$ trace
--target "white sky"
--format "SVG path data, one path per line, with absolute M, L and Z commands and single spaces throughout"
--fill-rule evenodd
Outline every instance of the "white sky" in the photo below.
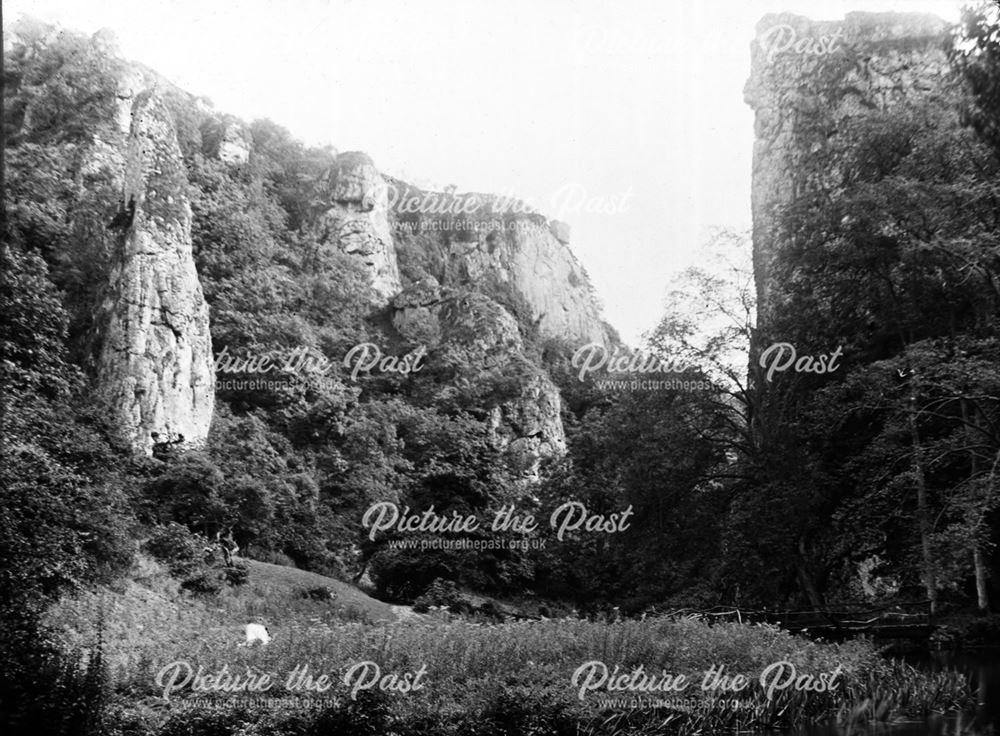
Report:
M 123 56 L 145 63 L 192 93 L 211 97 L 217 109 L 247 118 L 269 117 L 306 142 L 368 152 L 382 170 L 421 185 L 515 195 L 573 226 L 571 246 L 591 275 L 610 321 L 630 343 L 658 322 L 669 277 L 696 261 L 709 227 L 749 228 L 753 118 L 741 95 L 749 71 L 749 42 L 763 13 L 790 10 L 817 19 L 839 19 L 848 10 L 904 10 L 933 12 L 950 21 L 958 18 L 959 0 L 627 0 L 617 2 L 586 0 L 424 0 L 420 2 L 347 0 L 3 0 L 7 23 L 23 13 L 89 33 L 107 26 L 116 32 Z

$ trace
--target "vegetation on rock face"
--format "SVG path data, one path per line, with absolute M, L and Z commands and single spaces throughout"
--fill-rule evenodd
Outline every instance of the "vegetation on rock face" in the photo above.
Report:
M 978 10 L 965 16 L 970 52 L 954 55 L 955 72 L 923 98 L 845 118 L 802 163 L 806 185 L 779 214 L 781 246 L 770 265 L 773 305 L 767 322 L 754 329 L 745 273 L 729 281 L 695 271 L 677 286 L 677 303 L 725 305 L 734 321 L 706 339 L 696 311 L 671 310 L 649 337 L 647 354 L 698 358 L 705 367 L 672 377 L 713 381 L 710 390 L 604 388 L 578 378 L 571 342 L 540 338 L 524 296 L 495 280 L 477 284 L 449 260 L 457 241 L 428 232 L 400 236 L 398 252 L 404 286 L 443 297 L 433 308 L 420 302 L 372 308 L 366 269 L 309 227 L 328 203 L 333 151 L 307 148 L 269 120 L 246 125 L 250 151 L 246 163 L 219 160 L 220 140 L 231 121 L 172 87 L 162 93 L 176 124 L 193 218 L 194 257 L 211 314 L 214 353 L 275 358 L 306 348 L 332 364 L 323 376 L 275 379 L 262 388 L 220 383 L 211 435 L 200 451 L 133 459 L 89 395 L 94 313 L 119 245 L 106 225 L 122 206 L 110 180 L 85 166 L 110 134 L 120 68 L 86 38 L 22 26 L 5 64 L 6 212 L 0 304 L 0 382 L 4 384 L 0 517 L 0 619 L 0 649 L 18 655 L 0 674 L 0 709 L 19 702 L 22 727 L 46 712 L 61 723 L 93 724 L 108 688 L 100 655 L 135 657 L 115 692 L 143 692 L 157 651 L 97 649 L 93 658 L 64 662 L 42 616 L 62 595 L 122 582 L 138 551 L 136 540 L 205 598 L 240 616 L 277 610 L 268 589 L 246 602 L 260 568 L 206 566 L 197 548 L 230 531 L 242 555 L 366 583 L 386 600 L 462 606 L 468 591 L 595 613 L 618 605 L 626 615 L 683 605 L 818 606 L 834 600 L 885 604 L 928 597 L 943 607 L 988 608 L 996 599 L 1000 398 L 997 88 L 1000 65 L 995 17 Z M 444 689 L 427 701 L 338 706 L 307 723 L 300 714 L 276 712 L 273 723 L 247 723 L 245 733 L 307 733 L 322 726 L 417 733 L 441 713 L 467 712 L 452 733 L 568 728 L 600 718 L 555 690 L 576 660 L 602 652 L 620 663 L 695 668 L 693 648 L 750 669 L 747 652 L 854 661 L 859 671 L 844 700 L 783 702 L 789 718 L 818 716 L 882 698 L 888 713 L 947 707 L 962 696 L 961 683 L 925 680 L 896 665 L 877 664 L 868 646 L 819 647 L 766 628 L 716 627 L 658 618 L 605 625 L 574 619 L 493 627 L 449 620 L 397 630 L 343 626 L 343 620 L 370 622 L 372 611 L 345 601 L 346 585 L 328 600 L 326 580 L 298 581 L 284 609 L 323 620 L 245 661 L 282 666 L 317 650 L 337 662 L 376 648 L 387 664 L 412 665 L 432 656 Z M 505 506 L 536 515 L 543 528 L 521 538 L 546 545 L 473 550 L 399 547 L 400 533 L 370 538 L 360 523 L 365 509 L 378 501 L 489 520 Z M 496 416 L 549 379 L 559 388 L 568 451 L 529 483 L 510 460 Z M 367 342 L 397 356 L 419 347 L 424 335 L 431 344 L 423 372 L 351 376 L 342 361 L 352 347 Z M 545 527 L 550 512 L 569 500 L 603 516 L 631 508 L 629 528 L 617 534 L 572 534 L 557 542 Z M 811 353 L 843 349 L 841 369 L 823 375 L 759 370 L 760 349 L 784 341 Z M 218 725 L 207 712 L 188 722 L 133 712 L 133 733 L 207 733 Z M 669 722 L 680 731 L 734 723 L 715 713 L 705 721 L 679 716 Z M 750 371 L 727 367 L 727 353 L 738 343 L 751 348 Z M 212 656 L 231 653 L 231 632 L 216 631 L 205 646 Z M 64 710 L 24 695 L 62 687 Z M 891 701 L 886 681 L 915 696 L 913 702 Z M 770 704 L 754 702 L 755 718 L 779 718 Z M 617 724 L 637 732 L 651 725 L 637 715 Z M 537 693 L 514 702 L 496 693 Z M 178 634 L 174 654 L 191 653 Z
M 5 653 L 5 664 L 0 675 L 0 712 L 14 730 L 48 728 L 58 734 L 66 721 L 92 726 L 103 705 L 95 696 L 93 679 L 100 675 L 100 660 L 67 660 L 38 620 L 46 607 L 66 592 L 118 578 L 127 568 L 133 550 L 129 539 L 134 527 L 125 482 L 137 472 L 109 439 L 110 432 L 87 404 L 79 371 L 67 361 L 65 338 L 68 320 L 41 259 L 10 238 L 2 251 L 4 280 L 0 288 L 0 380 L 4 387 L 2 423 L 0 427 L 0 560 L 0 647 Z
M 779 214 L 779 248 L 771 262 L 771 314 L 756 336 L 758 351 L 775 342 L 787 342 L 813 354 L 840 348 L 844 356 L 841 370 L 826 376 L 789 372 L 756 376 L 756 445 L 748 458 L 749 477 L 736 487 L 748 528 L 742 533 L 742 576 L 753 569 L 772 571 L 752 578 L 785 587 L 815 605 L 852 594 L 872 598 L 873 590 L 862 591 L 860 569 L 873 560 L 892 591 L 878 596 L 986 604 L 992 590 L 986 579 L 998 563 L 993 551 L 998 518 L 995 470 L 1000 451 L 997 354 L 998 294 L 997 186 L 1000 161 L 975 130 L 959 125 L 959 112 L 970 100 L 966 80 L 997 61 L 985 51 L 935 88 L 883 108 L 864 109 L 836 121 L 836 132 L 802 162 L 800 192 Z M 762 525 L 760 511 L 773 503 L 783 522 L 775 516 Z M 779 587 L 758 592 L 765 599 L 782 593 Z
M 229 528 L 242 549 L 258 556 L 285 556 L 300 565 L 348 577 L 361 573 L 376 550 L 361 544 L 360 515 L 373 500 L 394 499 L 418 506 L 431 496 L 440 508 L 471 503 L 482 509 L 516 499 L 503 456 L 490 445 L 491 428 L 482 402 L 501 399 L 515 389 L 486 376 L 481 389 L 472 385 L 443 401 L 441 369 L 406 377 L 375 375 L 351 379 L 340 364 L 351 347 L 371 341 L 388 353 L 414 350 L 390 325 L 384 313 L 371 313 L 366 273 L 356 259 L 319 240 L 307 225 L 323 205 L 324 172 L 332 165 L 330 150 L 305 148 L 275 124 L 259 120 L 248 127 L 253 154 L 244 165 L 218 160 L 220 129 L 232 122 L 166 83 L 161 94 L 175 121 L 193 214 L 193 246 L 201 284 L 211 308 L 214 350 L 239 357 L 268 354 L 277 359 L 299 348 L 327 357 L 333 368 L 321 379 L 275 380 L 262 389 L 220 385 L 218 410 L 206 449 L 188 456 L 158 458 L 134 468 L 118 447 L 115 431 L 84 411 L 78 413 L 106 445 L 98 450 L 120 467 L 121 507 L 143 524 L 179 522 L 209 538 Z M 108 181 L 91 181 L 86 164 L 114 134 L 111 122 L 121 67 L 89 40 L 66 32 L 53 36 L 45 26 L 22 26 L 8 62 L 5 115 L 9 194 L 7 259 L 13 260 L 12 277 L 4 284 L 12 304 L 32 312 L 5 311 L 6 369 L 27 402 L 49 392 L 66 394 L 66 407 L 86 394 L 96 306 L 115 257 L 115 235 L 105 227 L 122 205 Z M 461 351 L 438 356 L 444 373 L 461 371 L 478 381 L 479 367 L 466 368 Z M 500 586 L 509 584 L 502 573 L 481 579 Z M 31 426 L 31 415 L 7 425 L 11 429 Z M 504 309 L 474 294 L 489 309 Z M 74 421 L 62 427 L 72 435 Z
M 117 491 L 143 523 L 179 522 L 208 537 L 230 528 L 240 546 L 259 555 L 285 555 L 301 565 L 350 577 L 369 571 L 382 591 L 413 598 L 438 577 L 492 591 L 521 589 L 593 604 L 627 595 L 638 601 L 729 600 L 794 602 L 855 595 L 856 566 L 874 557 L 905 591 L 927 576 L 927 560 L 913 564 L 925 540 L 940 560 L 940 584 L 956 593 L 992 565 L 992 481 L 997 439 L 992 435 L 995 344 L 995 160 L 987 131 L 960 126 L 959 111 L 974 108 L 982 121 L 992 114 L 993 37 L 981 17 L 968 16 L 972 52 L 955 56 L 957 72 L 941 89 L 885 109 L 861 109 L 805 161 L 816 173 L 781 218 L 784 246 L 771 266 L 782 308 L 754 339 L 843 348 L 846 368 L 836 375 L 756 380 L 737 398 L 755 414 L 749 421 L 720 392 L 606 391 L 578 380 L 569 361 L 576 346 L 537 339 L 521 295 L 492 282 L 462 286 L 448 264 L 449 235 L 399 235 L 403 281 L 450 280 L 431 331 L 441 343 L 422 374 L 352 378 L 340 363 L 350 348 L 366 341 L 400 353 L 417 346 L 390 324 L 390 308 L 372 312 L 364 268 L 308 227 L 325 201 L 336 156 L 328 149 L 308 149 L 267 120 L 244 126 L 251 153 L 245 164 L 218 159 L 219 142 L 233 121 L 168 86 L 163 97 L 176 122 L 192 206 L 195 259 L 211 310 L 214 350 L 236 356 L 279 355 L 305 347 L 333 363 L 323 380 L 273 381 L 263 389 L 220 385 L 220 405 L 208 445 L 201 453 L 132 468 L 124 457 L 110 464 L 127 477 Z M 96 181 L 80 187 L 81 163 L 107 130 L 120 67 L 86 39 L 22 27 L 8 63 L 9 249 L 6 368 L 23 402 L 60 401 L 82 389 L 92 311 L 115 245 L 103 227 L 120 203 Z M 385 550 L 363 536 L 360 513 L 375 500 L 488 514 L 509 503 L 554 504 L 572 497 L 601 513 L 633 505 L 632 529 L 614 538 L 578 540 L 542 552 L 490 555 L 492 573 L 474 573 L 482 560 Z M 490 407 L 514 400 L 536 373 L 529 359 L 542 360 L 562 391 L 570 457 L 527 496 L 492 443 Z M 503 340 L 509 314 L 526 356 L 484 370 L 477 340 Z M 668 357 L 692 333 L 672 314 L 651 336 L 650 349 Z M 114 429 L 75 409 L 67 429 L 83 422 L 107 456 L 117 453 Z M 928 506 L 917 513 L 906 490 L 920 472 Z M 416 306 L 406 328 L 415 337 L 431 314 Z M 393 581 L 394 570 L 415 574 L 415 582 Z M 924 517 L 938 519 L 938 527 L 916 531 Z M 870 514 L 893 506 L 902 508 L 876 521 Z

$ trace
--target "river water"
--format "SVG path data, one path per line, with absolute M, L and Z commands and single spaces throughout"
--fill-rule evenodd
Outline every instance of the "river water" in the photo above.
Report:
M 913 663 L 934 670 L 955 669 L 968 675 L 977 694 L 978 706 L 975 711 L 965 715 L 965 724 L 972 733 L 993 733 L 1000 732 L 1000 648 L 991 647 L 987 648 L 969 649 L 956 652 L 930 652 Z M 937 729 L 945 719 L 937 719 L 924 725 L 926 729 L 912 733 L 932 734 L 943 733 Z
M 976 709 L 966 713 L 933 717 L 918 721 L 868 727 L 862 732 L 855 731 L 851 733 L 833 726 L 816 726 L 797 731 L 796 736 L 853 736 L 860 733 L 882 736 L 975 736 L 990 734 L 1000 736 L 1000 648 L 988 648 L 968 649 L 957 652 L 932 652 L 905 658 L 919 668 L 931 670 L 953 669 L 964 673 L 970 677 L 978 702 Z

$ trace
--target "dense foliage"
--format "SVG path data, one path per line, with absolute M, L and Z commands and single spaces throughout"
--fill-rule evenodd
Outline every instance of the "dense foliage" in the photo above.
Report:
M 490 406 L 519 390 L 518 376 L 465 373 L 461 353 L 447 353 L 424 375 L 350 377 L 339 363 L 351 346 L 370 341 L 400 354 L 414 348 L 369 301 L 366 274 L 356 259 L 327 244 L 314 227 L 335 152 L 304 146 L 269 120 L 244 126 L 252 154 L 242 166 L 219 160 L 220 141 L 233 120 L 164 83 L 164 97 L 174 117 L 189 181 L 195 260 L 211 313 L 214 351 L 256 356 L 305 347 L 330 359 L 335 368 L 321 380 L 292 381 L 263 390 L 221 389 L 207 447 L 181 456 L 134 461 L 87 397 L 93 320 L 118 237 L 105 226 L 121 205 L 111 184 L 84 165 L 96 134 L 111 125 L 118 68 L 94 41 L 25 24 L 7 59 L 4 118 L 8 171 L 2 319 L 5 453 L 2 539 L 4 601 L 49 599 L 65 589 L 121 572 L 132 551 L 128 540 L 174 522 L 209 540 L 229 530 L 244 554 L 367 582 L 387 598 L 413 601 L 437 581 L 514 598 L 531 595 L 586 607 L 622 603 L 628 612 L 671 603 L 739 602 L 775 605 L 930 596 L 986 605 L 995 568 L 996 478 L 1000 448 L 997 201 L 998 164 L 995 139 L 997 55 L 995 18 L 981 10 L 966 15 L 964 43 L 949 83 L 903 105 L 861 111 L 816 149 L 799 196 L 781 213 L 782 247 L 773 265 L 777 310 L 755 329 L 746 273 L 691 272 L 676 286 L 674 306 L 648 338 L 648 353 L 697 357 L 713 390 L 609 390 L 578 380 L 570 361 L 575 345 L 538 339 L 521 296 L 490 283 L 475 299 L 513 314 L 526 345 L 561 389 L 569 454 L 532 485 L 515 474 L 492 437 Z M 601 515 L 632 508 L 631 525 L 621 534 L 572 535 L 561 543 L 516 550 L 409 550 L 366 537 L 359 520 L 376 500 L 487 518 L 513 504 L 541 519 L 570 499 Z M 779 340 L 821 352 L 842 347 L 843 369 L 823 376 L 785 373 L 770 381 L 755 368 L 760 349 Z M 403 280 L 448 279 L 447 245 L 425 234 L 400 240 Z M 706 338 L 705 306 L 732 319 Z
M 998 589 L 989 580 L 998 563 L 994 554 L 997 523 L 996 469 L 1000 455 L 998 379 L 1000 242 L 997 221 L 1000 169 L 987 120 L 997 112 L 988 80 L 997 74 L 995 13 L 991 31 L 982 26 L 988 4 L 966 12 L 965 28 L 973 33 L 970 56 L 956 56 L 955 73 L 937 88 L 886 109 L 871 108 L 839 120 L 836 133 L 819 145 L 809 137 L 818 126 L 803 126 L 801 145 L 815 152 L 797 173 L 799 195 L 780 212 L 781 246 L 772 264 L 774 287 L 768 314 L 755 337 L 755 358 L 771 343 L 788 341 L 804 353 L 843 352 L 840 370 L 824 375 L 784 372 L 769 377 L 754 363 L 749 394 L 752 443 L 745 455 L 746 478 L 734 487 L 736 508 L 745 522 L 728 530 L 742 578 L 755 583 L 759 597 L 792 596 L 816 604 L 853 595 L 871 600 L 924 599 L 985 608 Z M 970 108 L 976 110 L 971 128 L 961 124 Z

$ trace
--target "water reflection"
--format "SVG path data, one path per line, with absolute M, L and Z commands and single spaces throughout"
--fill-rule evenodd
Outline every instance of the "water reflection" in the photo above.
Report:
M 932 671 L 952 669 L 968 674 L 978 698 L 978 706 L 973 712 L 931 717 L 919 721 L 899 723 L 890 725 L 867 726 L 850 730 L 831 725 L 819 725 L 795 731 L 796 736 L 852 736 L 859 733 L 868 736 L 972 736 L 998 733 L 1000 724 L 1000 648 L 982 648 L 955 652 L 932 652 L 905 657 L 912 665 Z
M 933 670 L 954 669 L 969 675 L 979 703 L 977 710 L 972 715 L 972 723 L 970 727 L 975 727 L 978 732 L 993 730 L 1000 724 L 1000 648 L 982 648 L 952 652 L 948 651 L 925 654 L 916 664 Z

